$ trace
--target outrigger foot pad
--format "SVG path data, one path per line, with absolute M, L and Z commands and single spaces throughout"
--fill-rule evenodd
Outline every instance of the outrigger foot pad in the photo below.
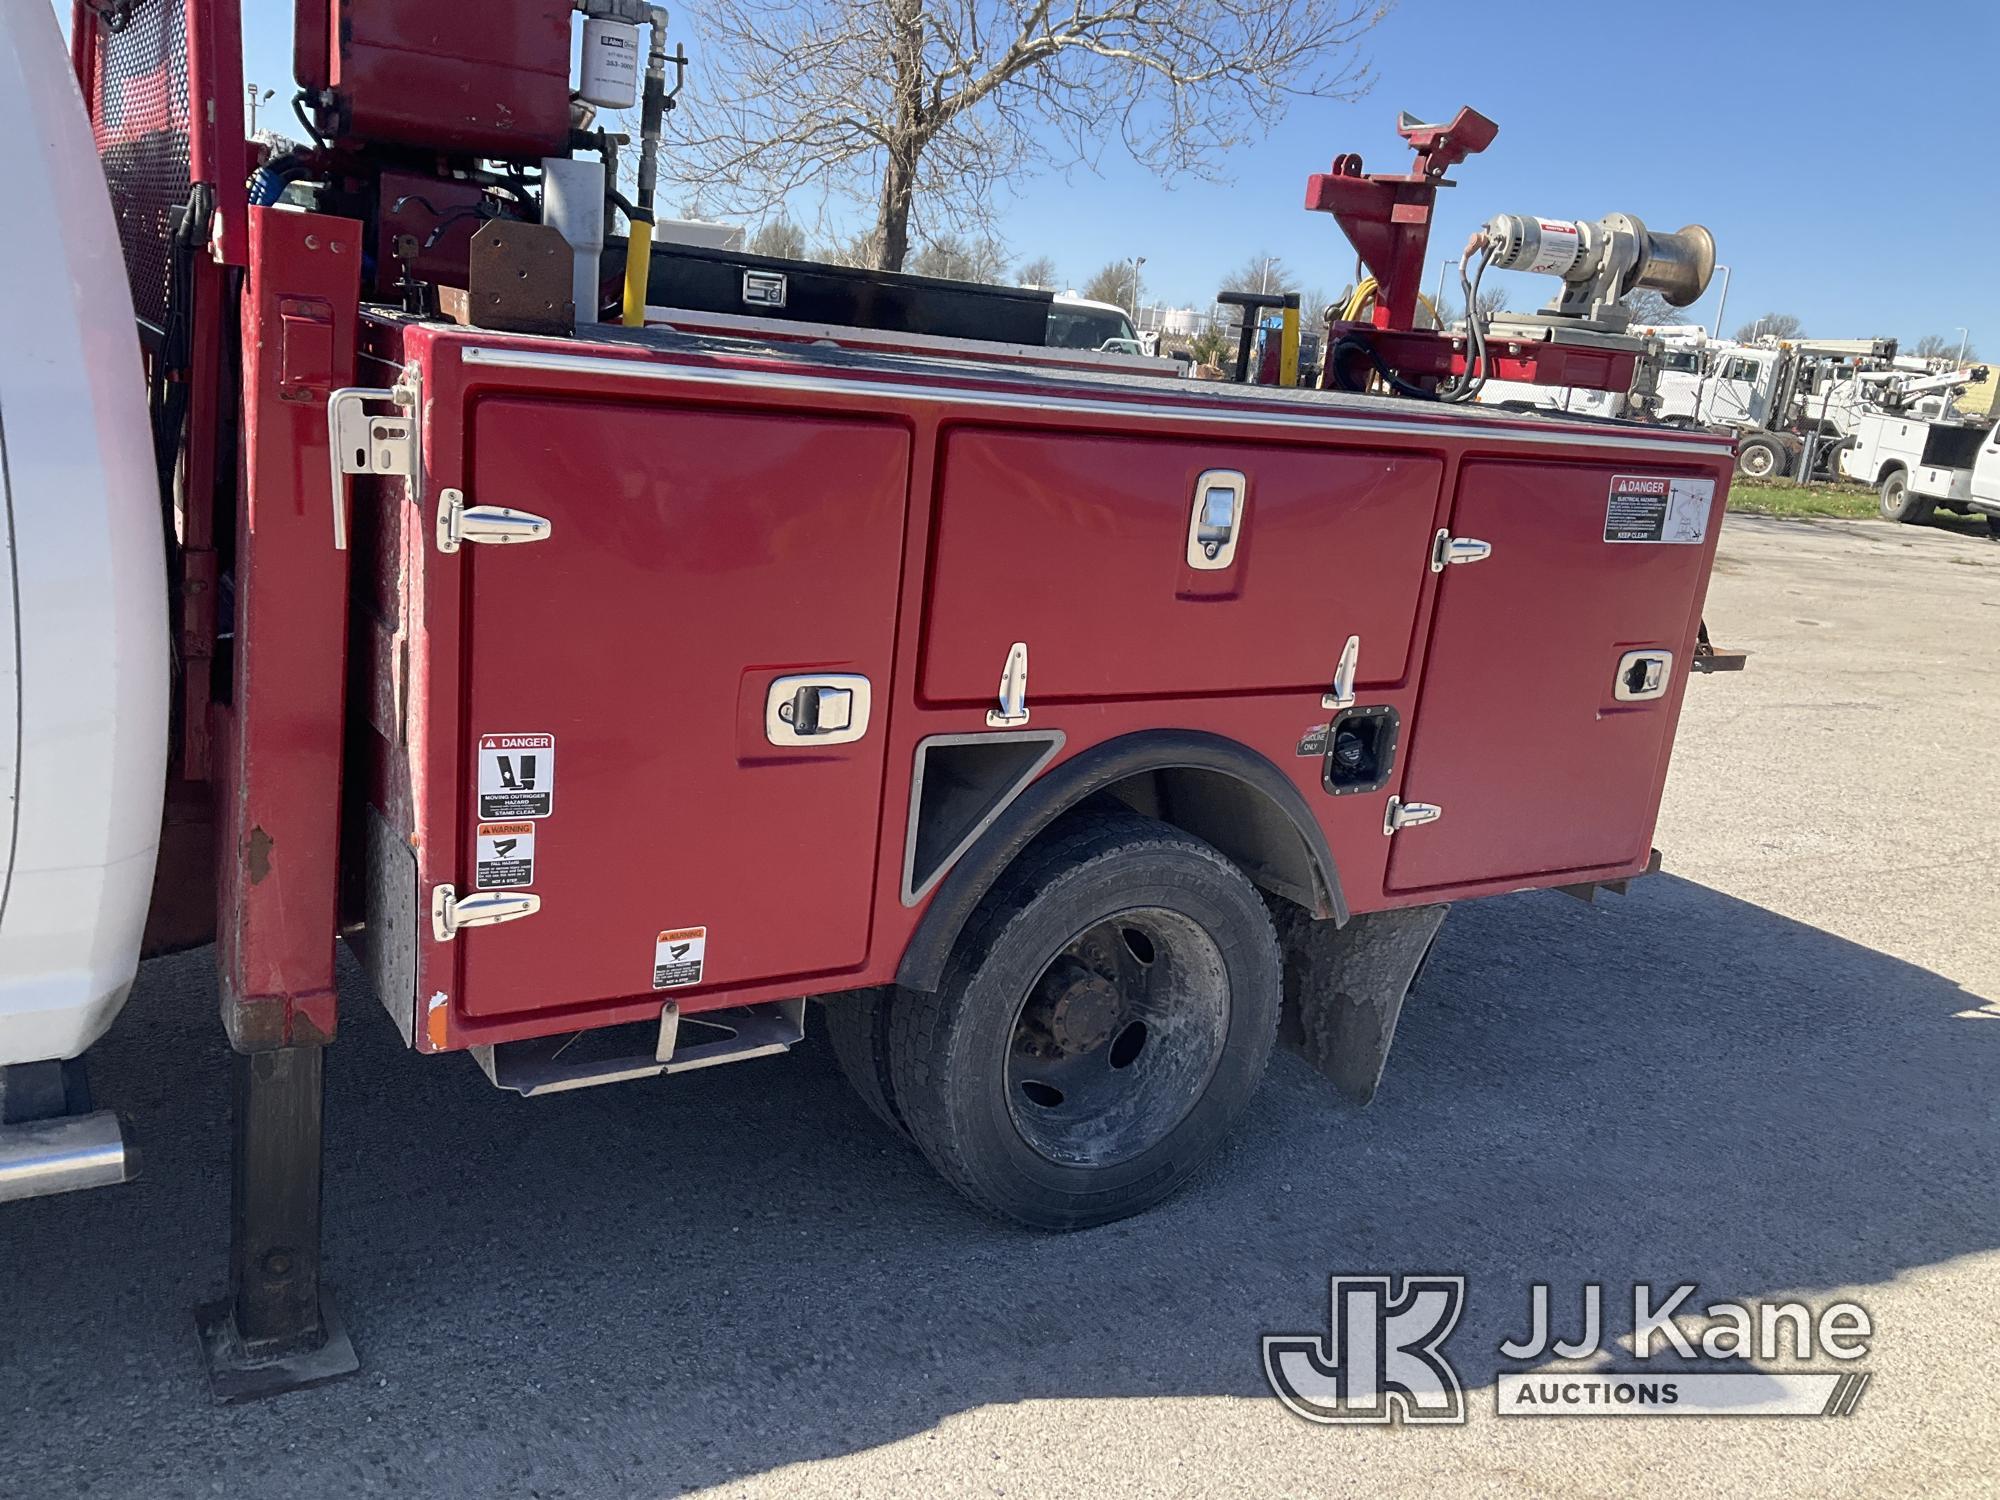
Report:
M 318 1338 L 297 1341 L 286 1347 L 259 1349 L 247 1346 L 236 1328 L 232 1304 L 227 1298 L 198 1307 L 196 1323 L 211 1392 L 217 1402 L 232 1404 L 254 1401 L 331 1382 L 357 1372 L 361 1363 L 342 1322 L 330 1288 L 320 1289 Z

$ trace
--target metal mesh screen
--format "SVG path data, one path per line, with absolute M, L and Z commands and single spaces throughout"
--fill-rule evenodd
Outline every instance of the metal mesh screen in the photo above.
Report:
M 187 201 L 191 189 L 189 57 L 186 0 L 137 0 L 100 20 L 95 51 L 93 129 L 110 190 L 137 317 L 156 331 L 164 326 L 169 292 L 170 213 Z

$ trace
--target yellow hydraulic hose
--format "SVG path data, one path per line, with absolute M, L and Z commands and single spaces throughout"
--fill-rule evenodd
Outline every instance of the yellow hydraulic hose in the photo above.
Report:
M 629 221 L 623 308 L 623 324 L 630 329 L 644 326 L 651 258 L 650 251 L 652 223 L 636 218 Z

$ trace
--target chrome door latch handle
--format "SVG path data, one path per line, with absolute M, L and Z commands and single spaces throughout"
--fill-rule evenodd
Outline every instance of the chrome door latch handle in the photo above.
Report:
M 1187 538 L 1186 559 L 1188 566 L 1197 570 L 1222 570 L 1232 565 L 1243 526 L 1247 488 L 1245 476 L 1239 471 L 1217 469 L 1205 471 L 1197 477 Z
M 768 743 L 783 746 L 829 746 L 856 742 L 865 735 L 869 722 L 872 697 L 870 679 L 860 674 L 789 675 L 774 680 L 767 692 L 765 726 Z
M 393 388 L 342 387 L 329 394 L 327 406 L 334 545 L 337 550 L 347 550 L 347 476 L 355 473 L 408 477 L 414 490 L 419 484 L 421 460 L 421 394 L 418 373 L 413 366 Z M 367 412 L 367 403 L 389 403 L 398 409 L 392 416 Z

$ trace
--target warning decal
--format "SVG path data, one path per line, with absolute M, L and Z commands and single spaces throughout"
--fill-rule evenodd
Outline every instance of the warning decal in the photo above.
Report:
M 483 734 L 478 741 L 478 817 L 483 820 L 506 820 L 547 817 L 551 814 L 555 773 L 555 737 L 551 734 Z
M 656 938 L 652 985 L 656 989 L 690 986 L 701 983 L 704 965 L 706 928 L 700 926 L 659 932 Z
M 475 886 L 486 889 L 531 886 L 534 882 L 535 822 L 509 822 L 479 823 L 477 831 Z
M 1715 487 L 1713 480 L 1654 476 L 1617 476 L 1612 478 L 1603 533 L 1606 543 L 1700 544 L 1706 540 Z

